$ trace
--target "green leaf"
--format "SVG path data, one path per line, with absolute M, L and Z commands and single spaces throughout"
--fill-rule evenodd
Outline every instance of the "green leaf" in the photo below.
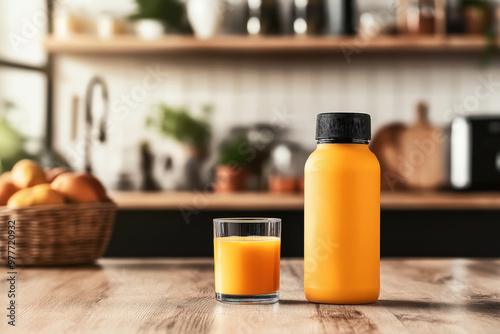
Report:
M 250 144 L 246 138 L 242 136 L 225 143 L 220 147 L 218 165 L 224 165 L 243 166 L 248 165 L 251 159 L 251 154 L 252 150 L 249 150 Z
M 175 30 L 180 30 L 183 21 L 185 10 L 184 4 L 183 4 L 177 0 L 135 0 L 137 7 L 137 12 L 133 15 L 129 17 L 134 20 L 145 19 L 154 19 L 162 21 L 168 24 L 169 27 Z
M 156 108 L 156 118 L 150 117 L 146 118 L 146 126 L 151 127 L 156 127 L 164 136 L 172 138 L 179 142 L 194 146 L 194 147 L 202 149 L 208 147 L 211 136 L 211 127 L 206 119 L 198 119 L 191 116 L 185 108 L 173 108 L 163 104 Z

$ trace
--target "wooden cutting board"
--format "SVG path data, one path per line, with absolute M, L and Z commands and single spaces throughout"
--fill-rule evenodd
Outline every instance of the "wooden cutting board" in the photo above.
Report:
M 445 139 L 443 130 L 432 125 L 428 118 L 428 107 L 423 103 L 418 103 L 416 110 L 416 122 L 408 126 L 402 123 L 392 123 L 385 126 L 376 133 L 369 147 L 379 160 L 381 168 L 381 189 L 393 191 L 408 189 L 437 189 L 445 183 Z
M 377 157 L 379 161 L 381 169 L 381 190 L 390 191 L 402 190 L 406 188 L 406 183 L 404 178 L 400 174 L 398 170 L 398 156 L 401 150 L 400 145 L 402 133 L 407 129 L 407 125 L 397 122 L 399 123 L 391 123 L 384 126 L 375 134 L 370 144 L 370 149 Z
M 409 188 L 426 189 L 435 189 L 441 187 L 445 181 L 445 140 L 444 133 L 442 129 L 431 124 L 428 118 L 428 107 L 423 103 L 417 104 L 417 122 L 410 126 L 402 133 L 400 146 L 401 150 L 398 160 L 398 172 L 406 179 L 406 183 Z

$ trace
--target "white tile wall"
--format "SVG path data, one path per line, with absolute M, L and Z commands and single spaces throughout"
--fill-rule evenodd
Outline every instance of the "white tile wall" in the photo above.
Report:
M 121 146 L 132 152 L 140 141 L 146 138 L 152 141 L 156 149 L 175 151 L 174 146 L 144 127 L 144 120 L 151 108 L 162 102 L 177 106 L 185 106 L 198 113 L 203 104 L 213 104 L 216 110 L 213 116 L 214 138 L 213 145 L 219 142 L 231 126 L 272 121 L 276 110 L 285 110 L 290 113 L 288 139 L 300 142 L 310 148 L 314 147 L 314 126 L 316 113 L 331 110 L 354 110 L 371 113 L 375 130 L 386 122 L 398 120 L 412 123 L 414 116 L 414 106 L 420 99 L 429 102 L 431 121 L 441 125 L 447 124 L 446 114 L 454 104 L 463 104 L 468 96 L 473 96 L 480 76 L 500 82 L 500 69 L 497 62 L 484 70 L 479 68 L 477 55 L 462 56 L 396 55 L 363 55 L 356 56 L 349 66 L 341 56 L 313 56 L 309 57 L 245 56 L 139 56 L 129 57 L 59 56 L 56 62 L 56 84 L 55 137 L 56 145 L 79 169 L 82 165 L 81 155 L 76 153 L 79 143 L 70 141 L 70 108 L 72 95 L 80 97 L 79 133 L 80 143 L 83 137 L 83 101 L 86 85 L 92 75 L 98 74 L 105 78 L 109 86 L 111 106 L 110 122 L 114 125 L 107 144 L 94 150 L 96 155 L 101 154 L 104 159 L 94 159 L 97 173 L 109 171 L 109 161 L 123 161 Z M 123 95 L 131 95 L 136 87 L 141 87 L 148 66 L 169 72 L 169 76 L 142 100 L 137 102 L 124 116 L 119 101 Z M 500 113 L 500 84 L 488 99 L 481 101 L 478 109 L 470 112 Z M 116 169 L 121 168 L 122 163 L 116 162 Z

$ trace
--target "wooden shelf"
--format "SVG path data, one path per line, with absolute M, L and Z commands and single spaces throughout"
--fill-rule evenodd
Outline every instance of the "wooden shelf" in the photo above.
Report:
M 470 210 L 474 209 L 483 210 L 500 210 L 500 192 L 494 193 L 469 193 L 447 192 L 385 192 L 381 194 L 381 205 L 382 209 L 392 209 L 396 210 L 400 209 L 433 210 L 431 209 L 458 210 Z
M 118 205 L 120 209 L 133 210 L 189 210 L 194 209 L 202 211 L 207 210 L 303 210 L 303 194 L 298 194 L 283 195 L 277 194 L 248 192 L 244 193 L 225 194 L 194 192 L 154 192 L 150 193 L 140 192 L 113 192 L 109 195 Z M 443 210 L 463 210 L 467 209 L 488 210 L 500 210 L 500 193 L 463 193 L 441 192 L 415 192 L 393 193 L 382 193 L 381 200 L 381 207 L 385 210 L 430 210 L 434 209 Z
M 483 50 L 487 45 L 486 39 L 481 36 L 421 37 L 411 36 L 381 36 L 367 41 L 359 37 L 337 37 L 333 36 L 311 37 L 295 37 L 291 36 L 263 37 L 235 36 L 223 36 L 208 40 L 199 40 L 192 36 L 178 35 L 169 35 L 157 40 L 143 40 L 133 35 L 127 35 L 117 36 L 111 39 L 103 39 L 90 35 L 75 35 L 64 39 L 51 36 L 45 40 L 45 47 L 50 53 L 107 54 L 124 54 L 187 52 L 201 52 L 262 53 L 278 53 L 301 52 L 311 53 L 322 52 L 342 52 L 342 48 L 355 48 L 361 52 L 368 51 L 380 51 L 391 52 L 395 51 L 410 52 L 422 51 L 427 52 L 444 52 L 455 51 L 459 52 Z
M 191 209 L 202 210 L 292 210 L 303 208 L 303 195 L 299 194 L 283 195 L 279 195 L 267 193 L 247 192 L 229 194 L 219 193 L 189 192 L 113 192 L 109 195 L 118 205 L 120 209 L 142 209 L 189 210 Z

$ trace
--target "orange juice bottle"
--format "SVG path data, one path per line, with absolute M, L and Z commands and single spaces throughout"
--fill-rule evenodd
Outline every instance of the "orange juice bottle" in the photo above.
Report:
M 380 288 L 380 168 L 377 159 L 367 146 L 371 136 L 370 115 L 358 113 L 322 113 L 317 116 L 316 138 L 318 145 L 307 161 L 305 168 L 305 208 L 304 289 L 307 300 L 318 303 L 347 304 L 357 304 L 374 302 L 378 299 Z

